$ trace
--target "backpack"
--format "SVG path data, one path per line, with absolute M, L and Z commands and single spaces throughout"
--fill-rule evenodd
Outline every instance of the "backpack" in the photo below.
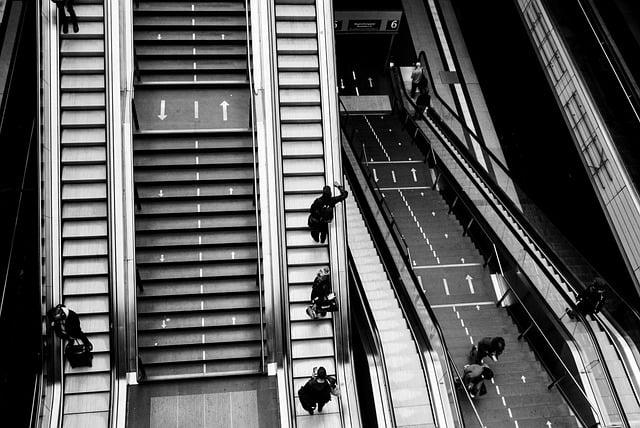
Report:
M 319 211 L 321 220 L 325 221 L 327 223 L 331 223 L 333 219 L 333 206 L 329 203 L 323 203 L 320 207 Z

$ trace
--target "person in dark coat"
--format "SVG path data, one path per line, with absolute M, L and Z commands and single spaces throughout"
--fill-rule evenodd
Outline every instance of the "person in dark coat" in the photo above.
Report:
M 503 353 L 505 346 L 505 340 L 501 337 L 485 337 L 479 341 L 477 346 L 472 347 L 471 355 L 472 359 L 475 364 L 482 364 L 483 359 L 486 357 L 491 357 L 495 361 L 497 361 L 499 356 Z
M 302 386 L 298 392 L 298 397 L 302 406 L 309 414 L 313 415 L 317 404 L 317 411 L 321 413 L 325 404 L 331 400 L 331 393 L 337 382 L 335 378 L 328 376 L 324 367 L 319 367 L 309 380 Z
M 576 305 L 577 311 L 583 315 L 595 315 L 600 311 L 606 300 L 606 290 L 607 284 L 602 278 L 596 277 L 589 285 L 586 289 L 579 293 L 577 297 L 578 301 Z M 571 319 L 575 319 L 575 312 L 568 308 L 565 310 Z
M 57 7 L 63 27 L 63 33 L 66 34 L 68 33 L 68 22 L 70 18 L 72 24 L 74 33 L 79 33 L 78 20 L 74 8 L 75 0 L 53 0 Z M 65 12 L 65 7 L 68 13 L 68 18 Z
M 310 214 L 308 218 L 308 225 L 311 231 L 311 236 L 315 242 L 325 242 L 328 232 L 328 224 L 333 220 L 334 212 L 334 208 L 336 204 L 345 200 L 349 193 L 341 186 L 337 183 L 333 183 L 340 191 L 340 195 L 335 197 L 332 196 L 331 188 L 328 186 L 324 186 L 322 194 L 319 198 L 315 199 L 310 208 Z
M 430 101 L 430 97 L 428 91 L 424 90 L 425 91 L 421 90 L 420 94 L 416 100 L 416 108 L 414 114 L 414 119 L 419 119 L 424 111 L 429 105 Z
M 77 314 L 63 305 L 59 304 L 47 312 L 47 317 L 57 336 L 68 341 L 81 340 L 88 351 L 92 351 L 93 347 L 86 334 L 82 331 L 79 318 Z
M 306 311 L 308 316 L 313 319 L 320 317 L 324 317 L 328 311 L 333 311 L 337 310 L 337 304 L 335 296 L 332 292 L 330 271 L 329 267 L 324 267 L 319 270 L 317 275 L 313 282 L 311 296 L 311 306 L 308 307 Z
M 494 376 L 493 372 L 487 365 L 471 364 L 465 366 L 463 373 L 462 384 L 472 398 L 474 398 L 486 394 L 486 388 L 484 385 L 484 380 L 491 380 Z

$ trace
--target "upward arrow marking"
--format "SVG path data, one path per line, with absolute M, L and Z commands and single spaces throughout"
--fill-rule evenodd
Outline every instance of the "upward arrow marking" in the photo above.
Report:
M 228 115 L 227 116 L 227 111 L 229 104 L 225 99 L 220 105 L 221 107 L 222 105 L 223 115 L 223 121 L 227 121 Z
M 411 171 L 414 181 L 415 182 L 417 182 L 417 179 L 416 172 L 415 168 L 412 168 Z

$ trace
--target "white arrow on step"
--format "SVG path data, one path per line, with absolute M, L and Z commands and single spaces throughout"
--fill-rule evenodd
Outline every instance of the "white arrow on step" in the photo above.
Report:
M 368 79 L 370 87 L 373 88 L 373 80 L 370 76 Z
M 467 280 L 470 291 L 473 294 L 475 294 L 475 292 L 472 281 L 473 278 L 468 274 L 465 278 Z
M 376 168 L 372 169 L 375 183 L 376 182 L 378 182 L 379 178 L 378 180 L 376 169 L 374 169 Z
M 165 320 L 163 320 L 161 326 L 163 329 L 166 328 L 166 324 Z
M 164 196 L 163 191 L 162 189 L 161 189 L 158 194 L 159 197 L 163 197 Z
M 222 105 L 223 115 L 223 121 L 227 121 L 227 111 L 229 104 L 225 99 L 220 105 L 221 107 Z
M 233 251 L 231 252 L 232 260 L 236 259 L 235 258 L 235 254 L 236 255 L 235 251 Z
M 526 383 L 526 378 L 524 375 L 522 377 L 521 375 L 521 379 L 523 383 Z
M 225 34 L 222 34 L 221 36 L 222 40 L 225 40 Z
M 344 83 L 342 77 L 340 80 L 340 88 L 343 89 L 345 88 Z
M 546 423 L 547 427 L 550 428 L 552 427 L 552 423 L 548 420 Z
M 160 262 L 164 262 L 165 261 L 165 257 L 164 254 L 161 254 L 160 257 Z
M 164 99 L 162 99 L 161 102 L 160 109 L 160 113 L 158 116 L 159 119 L 162 120 L 166 119 L 167 115 L 165 113 L 165 104 L 166 104 Z
M 160 34 L 157 35 L 157 40 L 162 40 L 162 35 Z
M 460 259 L 462 264 L 466 263 L 465 262 L 465 259 L 463 258 Z
M 417 179 L 416 172 L 415 168 L 412 168 L 411 171 L 414 181 L 415 182 L 417 182 Z
M 233 195 L 233 188 L 229 188 L 229 194 L 232 195 Z
M 395 172 L 394 170 L 390 171 L 392 172 L 392 178 L 394 183 L 396 183 L 396 177 Z

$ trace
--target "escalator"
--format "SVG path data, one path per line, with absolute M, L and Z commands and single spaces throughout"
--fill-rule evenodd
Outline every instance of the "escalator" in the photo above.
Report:
M 136 190 L 136 262 L 138 277 L 137 309 L 138 347 L 142 379 L 161 380 L 264 373 L 266 354 L 263 312 L 256 146 L 252 118 L 250 50 L 250 27 L 248 2 L 241 1 L 184 3 L 157 1 L 135 2 L 133 30 L 136 59 L 135 104 L 137 124 L 133 145 L 134 178 Z
M 83 328 L 93 345 L 93 364 L 91 368 L 73 369 L 65 361 L 64 372 L 64 395 L 63 418 L 65 424 L 78 425 L 107 426 L 109 421 L 111 376 L 109 322 L 108 214 L 105 119 L 104 16 L 103 1 L 91 0 L 75 6 L 79 17 L 80 33 L 61 34 L 59 58 L 60 94 L 60 173 L 61 197 L 60 201 L 61 225 L 62 302 L 78 314 Z

